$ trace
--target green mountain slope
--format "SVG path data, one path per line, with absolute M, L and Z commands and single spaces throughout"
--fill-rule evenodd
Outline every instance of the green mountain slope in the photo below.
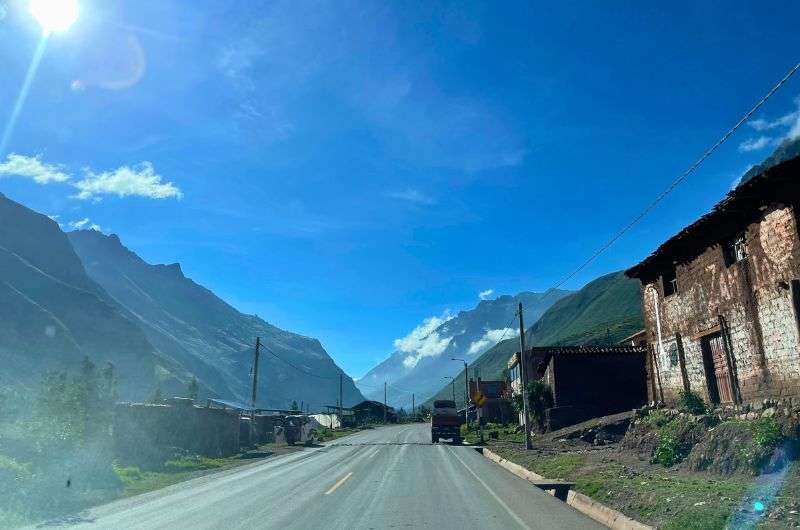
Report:
M 623 271 L 619 271 L 597 278 L 578 291 L 563 298 L 551 306 L 526 333 L 526 344 L 539 346 L 552 345 L 578 345 L 615 343 L 643 328 L 639 281 L 625 278 Z M 511 355 L 519 350 L 519 338 L 502 341 L 488 350 L 470 365 L 470 377 L 474 377 L 476 373 L 483 379 L 501 379 Z M 465 386 L 463 370 L 456 381 L 456 403 L 463 403 Z M 429 400 L 451 397 L 452 391 L 448 384 Z

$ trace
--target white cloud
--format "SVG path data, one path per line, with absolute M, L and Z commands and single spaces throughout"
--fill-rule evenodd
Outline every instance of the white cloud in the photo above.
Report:
M 490 298 L 494 293 L 494 289 L 486 289 L 488 290 L 481 291 L 478 295 L 481 300 L 486 300 Z
M 753 151 L 760 150 L 769 145 L 773 142 L 773 138 L 766 136 L 761 136 L 757 138 L 750 138 L 741 143 L 737 149 L 741 152 L 749 152 Z
M 438 327 L 454 317 L 446 312 L 440 317 L 431 317 L 426 319 L 406 336 L 394 341 L 394 346 L 398 351 L 409 354 L 404 358 L 403 363 L 406 368 L 414 368 L 423 357 L 434 357 L 442 354 L 452 340 L 452 337 L 443 337 L 436 331 Z
M 115 195 L 119 197 L 136 196 L 157 199 L 175 198 L 179 199 L 183 197 L 182 191 L 171 182 L 162 182 L 162 176 L 156 173 L 151 162 L 143 162 L 135 166 L 122 166 L 114 170 L 95 174 L 92 170 L 87 170 L 83 179 L 72 184 L 80 191 L 72 198 L 85 199 L 98 199 L 103 195 Z
M 59 221 L 59 217 L 60 217 L 58 214 L 54 214 L 52 215 L 48 215 L 47 217 L 54 221 L 62 230 L 64 225 Z
M 753 120 L 748 123 L 751 127 L 757 131 L 771 130 L 777 128 L 791 126 L 800 118 L 800 111 L 796 111 L 792 112 L 770 121 L 763 119 L 759 119 Z M 796 103 L 800 104 L 796 98 Z
M 387 196 L 391 198 L 402 200 L 423 205 L 431 205 L 435 203 L 434 199 L 428 195 L 416 189 L 408 188 L 407 189 L 388 193 Z
M 89 230 L 101 231 L 101 228 L 98 224 L 92 223 L 88 217 L 76 221 L 72 221 L 68 223 L 69 227 L 76 230 L 91 229 Z
M 794 139 L 800 136 L 800 96 L 793 99 L 797 109 L 773 120 L 759 119 L 751 120 L 748 124 L 754 129 L 758 131 L 764 131 L 782 128 L 789 128 L 785 136 L 776 136 L 772 140 L 776 145 L 785 139 Z M 756 139 L 750 139 L 744 142 L 740 146 L 740 151 L 751 151 L 765 146 L 764 139 L 770 139 L 764 135 Z M 759 147 L 755 147 L 759 142 L 764 143 Z M 748 148 L 752 145 L 752 149 Z
M 486 331 L 484 335 L 478 340 L 471 343 L 467 353 L 469 355 L 473 355 L 482 353 L 491 347 L 497 344 L 501 339 L 514 337 L 518 335 L 518 330 L 511 328 L 501 328 Z
M 64 172 L 61 166 L 43 163 L 39 155 L 33 156 L 27 156 L 11 153 L 7 157 L 5 162 L 0 163 L 0 176 L 6 175 L 29 178 L 42 185 L 54 182 L 64 182 L 70 179 L 70 175 Z

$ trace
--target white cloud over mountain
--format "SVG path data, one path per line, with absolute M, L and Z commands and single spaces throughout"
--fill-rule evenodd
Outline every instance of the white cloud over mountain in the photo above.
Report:
M 747 124 L 753 129 L 760 132 L 771 131 L 772 136 L 768 136 L 763 134 L 755 138 L 749 138 L 740 143 L 739 148 L 739 152 L 749 152 L 759 150 L 771 145 L 777 145 L 787 139 L 791 140 L 800 137 L 800 95 L 793 100 L 796 106 L 795 110 L 771 120 L 761 118 L 752 120 Z
M 162 176 L 156 173 L 153 166 L 150 162 L 143 162 L 135 166 L 122 166 L 114 170 L 98 173 L 87 170 L 83 179 L 73 184 L 80 192 L 72 197 L 80 199 L 89 199 L 98 198 L 104 195 L 114 195 L 119 197 L 136 196 L 154 199 L 183 198 L 183 192 L 171 182 L 162 182 Z
M 488 290 L 481 291 L 479 294 L 479 298 L 482 300 L 486 300 L 490 298 L 494 293 L 494 289 L 486 289 Z
M 173 182 L 164 182 L 162 176 L 156 172 L 152 163 L 145 161 L 133 166 L 121 166 L 113 170 L 96 173 L 92 168 L 83 168 L 83 177 L 77 180 L 61 165 L 43 162 L 40 155 L 29 156 L 11 153 L 4 162 L 0 162 L 0 177 L 9 176 L 28 178 L 41 185 L 56 183 L 64 183 L 77 189 L 79 191 L 69 198 L 100 200 L 105 194 L 120 197 L 136 196 L 153 199 L 182 198 L 184 193 Z
M 57 165 L 42 162 L 40 156 L 28 156 L 11 153 L 7 157 L 5 162 L 0 163 L 0 176 L 16 176 L 31 179 L 38 184 L 47 184 L 53 182 L 64 182 L 70 179 L 69 174 L 65 173 L 62 167 Z
M 426 319 L 406 336 L 395 340 L 394 345 L 398 351 L 408 354 L 403 360 L 403 365 L 407 368 L 412 368 L 416 366 L 423 357 L 434 357 L 439 355 L 445 350 L 452 340 L 452 337 L 442 337 L 436 330 L 443 324 L 454 317 L 447 312 L 439 317 L 434 316 Z
M 478 340 L 471 343 L 467 352 L 468 355 L 474 355 L 482 353 L 505 338 L 510 338 L 518 335 L 519 331 L 513 328 L 502 328 L 498 329 L 487 330 L 483 336 Z

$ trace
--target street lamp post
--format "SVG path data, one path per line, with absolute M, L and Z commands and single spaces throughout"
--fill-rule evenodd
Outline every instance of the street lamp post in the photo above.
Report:
M 468 416 L 469 394 L 468 366 L 467 360 L 459 358 L 451 358 L 452 361 L 458 361 L 463 362 L 464 366 L 465 382 L 465 425 L 468 425 Z

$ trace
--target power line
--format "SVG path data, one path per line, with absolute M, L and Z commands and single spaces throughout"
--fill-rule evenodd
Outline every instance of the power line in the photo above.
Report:
M 313 373 L 303 369 L 289 361 L 286 360 L 276 354 L 268 348 L 262 343 L 261 347 L 270 354 L 296 370 L 306 375 L 317 378 L 322 379 L 333 380 L 339 378 L 339 373 L 343 373 L 340 369 L 336 376 L 324 376 Z
M 554 290 L 560 287 L 593 262 L 634 226 L 650 213 L 653 209 L 690 175 L 712 154 L 722 145 L 770 99 L 800 68 L 800 63 L 797 63 L 770 91 L 714 144 L 708 149 L 685 171 L 680 175 L 631 221 L 620 230 L 610 239 L 600 247 L 586 260 L 578 267 L 553 286 Z

